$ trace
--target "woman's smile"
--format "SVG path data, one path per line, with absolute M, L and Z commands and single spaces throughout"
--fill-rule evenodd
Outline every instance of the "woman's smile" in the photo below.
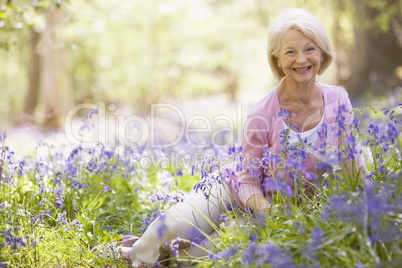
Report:
M 299 74 L 304 74 L 310 71 L 312 66 L 306 66 L 308 67 L 294 68 L 292 69 Z

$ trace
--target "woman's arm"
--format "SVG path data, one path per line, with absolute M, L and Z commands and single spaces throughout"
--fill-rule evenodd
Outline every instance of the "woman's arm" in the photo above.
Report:
M 256 116 L 254 118 L 249 115 L 245 124 L 243 134 L 242 144 L 244 160 L 244 167 L 238 178 L 238 182 L 242 182 L 239 188 L 239 196 L 242 203 L 248 207 L 252 207 L 254 211 L 269 208 L 270 203 L 265 199 L 261 184 L 264 178 L 263 172 L 259 162 L 263 156 L 264 147 L 267 143 L 267 139 L 269 128 L 268 122 L 264 118 Z

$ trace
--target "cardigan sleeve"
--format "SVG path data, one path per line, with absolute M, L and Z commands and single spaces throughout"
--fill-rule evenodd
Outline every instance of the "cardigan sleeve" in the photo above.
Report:
M 238 182 L 241 182 L 238 195 L 242 203 L 246 204 L 249 198 L 255 195 L 264 195 L 261 185 L 264 176 L 260 162 L 263 156 L 264 146 L 268 144 L 267 139 L 268 133 L 270 130 L 269 123 L 265 117 L 250 113 L 244 126 L 242 144 L 244 159 L 245 157 L 243 170 L 239 175 Z

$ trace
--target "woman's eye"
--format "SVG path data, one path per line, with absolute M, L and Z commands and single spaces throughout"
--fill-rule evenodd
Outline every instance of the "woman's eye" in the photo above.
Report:
M 307 51 L 313 51 L 314 49 L 314 47 L 311 47 L 307 48 Z
M 288 51 L 284 54 L 291 54 L 295 52 L 292 50 Z

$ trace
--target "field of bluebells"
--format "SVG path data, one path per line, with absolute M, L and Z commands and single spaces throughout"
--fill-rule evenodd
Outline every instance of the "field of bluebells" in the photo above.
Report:
M 110 149 L 99 143 L 96 148 L 85 149 L 82 145 L 75 148 L 51 146 L 44 141 L 38 144 L 38 148 L 47 151 L 46 155 L 35 155 L 19 160 L 7 143 L 7 135 L 1 135 L 0 151 L 0 267 L 112 267 L 129 267 L 120 257 L 118 253 L 105 254 L 100 257 L 90 251 L 94 246 L 119 240 L 123 234 L 140 235 L 161 210 L 181 201 L 183 194 L 193 189 L 204 190 L 212 183 L 218 183 L 223 177 L 213 178 L 207 176 L 221 164 L 220 160 L 229 158 L 240 164 L 243 159 L 241 147 L 233 146 L 224 150 L 213 148 L 204 151 L 205 161 L 190 160 L 193 168 L 181 168 L 170 156 L 194 155 L 196 150 L 184 142 L 168 150 L 151 150 L 147 147 L 117 145 Z M 337 124 L 347 133 L 343 144 L 334 155 L 336 164 L 330 159 L 321 165 L 326 166 L 325 180 L 316 182 L 312 186 L 316 194 L 312 197 L 306 194 L 302 177 L 297 176 L 301 161 L 308 155 L 307 146 L 301 143 L 297 146 L 286 146 L 286 134 L 284 140 L 283 160 L 290 159 L 294 184 L 289 186 L 274 178 L 263 186 L 275 191 L 272 213 L 254 215 L 246 210 L 234 209 L 235 203 L 222 212 L 218 238 L 210 238 L 215 246 L 205 257 L 194 259 L 191 265 L 202 267 L 402 267 L 402 201 L 401 154 L 402 144 L 400 116 L 402 112 L 402 103 L 390 109 L 376 109 L 370 106 L 365 111 L 355 110 L 355 122 L 345 127 L 340 112 Z M 361 142 L 371 183 L 365 184 L 360 181 L 360 174 L 349 172 L 343 167 L 356 161 L 355 143 Z M 133 155 L 151 163 L 146 167 L 133 164 Z M 173 255 L 177 254 L 178 238 L 170 243 Z M 272 157 L 266 154 L 259 165 L 265 168 L 269 168 L 265 161 Z M 161 159 L 167 160 L 161 165 L 152 165 Z M 246 224 L 239 221 L 240 217 L 248 219 Z M 191 241 L 196 246 L 199 241 Z

